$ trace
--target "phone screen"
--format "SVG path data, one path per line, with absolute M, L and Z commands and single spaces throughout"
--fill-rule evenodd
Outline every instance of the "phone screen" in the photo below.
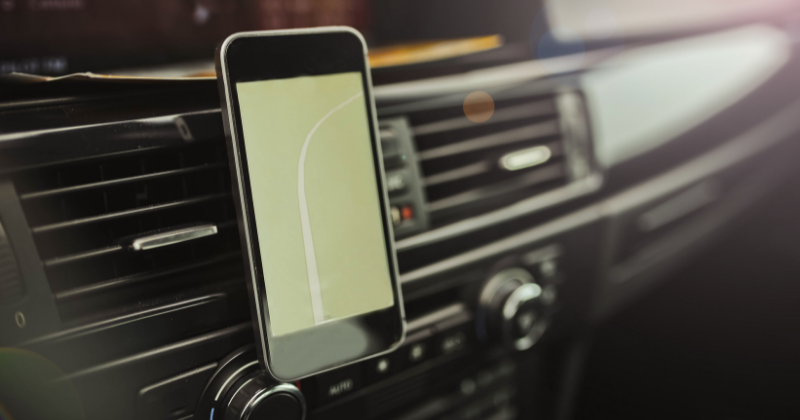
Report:
M 362 76 L 359 71 L 235 83 L 247 156 L 251 194 L 272 335 L 278 337 L 324 324 L 394 306 L 393 287 L 385 241 L 378 184 Z

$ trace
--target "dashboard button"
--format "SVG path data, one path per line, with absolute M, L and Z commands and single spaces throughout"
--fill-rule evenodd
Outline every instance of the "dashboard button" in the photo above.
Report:
M 432 357 L 437 350 L 434 333 L 433 329 L 426 329 L 411 334 L 406 337 L 406 344 L 396 351 L 397 364 L 397 368 L 402 369 L 410 368 L 416 366 Z
M 428 349 L 426 343 L 422 342 L 418 342 L 411 345 L 408 350 L 408 360 L 413 363 L 416 363 L 421 361 L 426 357 Z
M 540 263 L 539 268 L 540 273 L 546 278 L 550 278 L 554 277 L 557 272 L 557 263 L 555 259 L 549 259 Z
M 390 371 L 391 365 L 390 361 L 388 358 L 384 357 L 379 359 L 375 365 L 375 372 L 379 374 L 386 374 Z
M 390 212 L 391 212 L 391 216 L 392 222 L 394 226 L 399 226 L 402 222 L 402 215 L 401 210 L 400 208 L 396 206 L 392 206 Z
M 369 360 L 364 363 L 363 374 L 368 385 L 382 380 L 400 371 L 403 361 L 399 359 L 400 355 L 397 351 L 383 356 Z
M 405 191 L 408 185 L 407 174 L 405 171 L 398 171 L 387 174 L 386 178 L 388 194 L 392 195 L 399 194 Z
M 414 215 L 413 207 L 407 205 L 402 207 L 401 211 L 402 217 L 404 221 L 413 219 Z
M 471 378 L 465 378 L 460 382 L 459 387 L 460 391 L 464 396 L 468 396 L 473 395 L 477 388 L 476 382 Z
M 318 404 L 323 404 L 345 396 L 351 394 L 361 388 L 362 383 L 361 378 L 361 365 L 354 365 L 336 370 L 317 376 L 317 400 Z
M 461 329 L 453 331 L 449 331 L 442 334 L 439 342 L 440 344 L 440 350 L 443 355 L 448 356 L 457 353 L 466 347 L 467 341 L 467 333 Z
M 381 145 L 385 168 L 392 168 L 402 166 L 405 162 L 405 156 L 402 152 L 397 140 L 382 140 Z
M 557 290 L 556 286 L 552 285 L 547 285 L 543 288 L 542 297 L 542 303 L 547 306 L 551 306 L 556 302 L 557 298 Z

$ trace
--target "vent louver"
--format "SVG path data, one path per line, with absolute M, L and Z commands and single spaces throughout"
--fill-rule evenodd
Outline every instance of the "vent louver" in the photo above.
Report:
M 5 230 L 1 222 L 0 225 L 0 305 L 15 303 L 24 297 L 24 289 L 15 256 L 7 237 Z
M 117 157 L 35 169 L 16 174 L 15 184 L 63 321 L 81 318 L 93 313 L 112 310 L 173 293 L 184 293 L 220 277 L 220 272 L 229 272 L 241 267 L 236 215 L 230 193 L 230 179 L 224 142 L 218 141 L 165 149 L 130 152 Z M 218 231 L 215 235 L 153 249 L 134 251 L 126 242 L 128 238 L 199 224 L 215 225 Z
M 434 227 L 439 226 L 505 206 L 519 200 L 566 183 L 567 173 L 562 136 L 555 95 L 538 95 L 497 101 L 494 113 L 488 121 L 477 123 L 466 118 L 462 107 L 458 105 L 409 113 L 408 117 L 414 134 L 423 174 L 431 220 Z M 501 166 L 504 157 L 513 155 L 537 147 L 536 153 L 547 158 L 533 164 L 510 168 Z

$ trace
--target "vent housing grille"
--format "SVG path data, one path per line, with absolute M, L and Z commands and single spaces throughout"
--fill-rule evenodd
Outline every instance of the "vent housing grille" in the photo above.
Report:
M 49 166 L 17 173 L 15 184 L 61 316 L 65 322 L 86 317 L 97 312 L 117 311 L 128 306 L 132 310 L 145 301 L 175 294 L 188 295 L 193 288 L 206 286 L 211 279 L 219 279 L 221 274 L 241 270 L 236 214 L 230 194 L 230 178 L 224 141 L 201 142 L 183 147 L 130 152 L 118 157 L 98 159 L 71 164 Z M 133 251 L 124 243 L 125 239 L 155 231 L 202 223 L 215 224 L 219 233 L 208 237 L 145 251 Z
M 440 108 L 417 111 L 407 114 L 413 131 L 423 174 L 431 221 L 434 228 L 509 205 L 516 201 L 565 184 L 568 180 L 568 168 L 564 153 L 565 147 L 555 94 L 520 97 L 495 101 L 495 112 L 489 120 L 479 123 L 468 120 L 460 104 Z M 550 157 L 540 164 L 512 171 L 504 169 L 499 163 L 502 157 L 514 152 L 529 149 L 536 146 L 545 146 L 550 153 Z

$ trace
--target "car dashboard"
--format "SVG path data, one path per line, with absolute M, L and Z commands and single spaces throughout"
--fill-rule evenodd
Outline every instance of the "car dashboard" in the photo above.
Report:
M 714 241 L 773 188 L 792 175 L 800 125 L 800 86 L 793 81 L 800 68 L 798 47 L 780 26 L 752 25 L 659 42 L 590 51 L 580 55 L 488 65 L 429 77 L 395 78 L 394 70 L 376 70 L 374 88 L 408 330 L 403 346 L 391 354 L 297 381 L 307 419 L 465 419 L 562 418 L 571 402 L 572 370 L 582 337 L 621 308 L 640 297 Z M 216 80 L 174 81 L 50 81 L 23 89 L 13 85 L 0 109 L 0 343 L 27 373 L 17 388 L 23 405 L 49 398 L 80 419 L 219 419 L 242 381 L 258 369 Z M 491 98 L 491 118 L 466 113 L 465 98 L 477 92 Z M 167 237 L 168 246 L 141 246 Z

